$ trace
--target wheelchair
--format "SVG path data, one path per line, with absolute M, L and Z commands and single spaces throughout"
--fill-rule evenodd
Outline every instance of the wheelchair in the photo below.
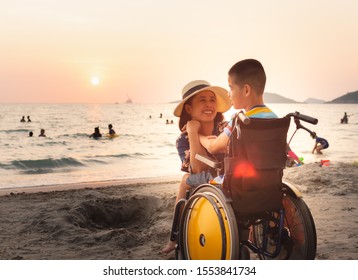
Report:
M 314 220 L 298 189 L 292 184 L 282 180 L 283 172 L 287 158 L 287 134 L 292 116 L 296 124 L 296 131 L 301 128 L 312 134 L 313 132 L 301 125 L 300 120 L 313 124 L 317 124 L 318 120 L 298 112 L 292 113 L 281 119 L 249 119 L 240 111 L 235 118 L 235 128 L 229 142 L 227 152 L 223 163 L 216 162 L 203 156 L 197 155 L 198 159 L 209 165 L 218 174 L 223 174 L 224 181 L 220 184 L 202 184 L 176 204 L 170 240 L 178 242 L 175 252 L 176 259 L 195 260 L 205 260 L 218 259 L 225 260 L 250 259 L 250 255 L 255 255 L 259 259 L 270 259 L 274 260 L 293 259 L 307 260 L 316 258 L 317 237 Z

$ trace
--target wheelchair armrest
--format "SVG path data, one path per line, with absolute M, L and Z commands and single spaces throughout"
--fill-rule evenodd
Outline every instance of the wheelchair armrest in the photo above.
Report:
M 211 158 L 198 154 L 197 155 L 196 153 L 195 158 L 198 160 L 202 162 L 210 167 L 215 169 L 220 168 L 220 164 L 219 162 L 214 160 Z

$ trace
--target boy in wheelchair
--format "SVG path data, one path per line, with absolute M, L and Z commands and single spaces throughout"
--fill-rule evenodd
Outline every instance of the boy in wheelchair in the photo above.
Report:
M 248 136 L 252 139 L 240 139 L 240 131 L 244 138 L 248 133 L 240 128 L 236 115 L 234 116 L 218 137 L 210 136 L 208 137 L 200 136 L 200 143 L 211 153 L 226 152 L 226 157 L 224 163 L 225 176 L 221 175 L 210 182 L 217 183 L 227 190 L 232 198 L 232 205 L 236 217 L 240 217 L 238 220 L 238 224 L 248 219 L 253 214 L 267 210 L 274 209 L 278 209 L 281 205 L 282 197 L 282 193 L 279 188 L 283 174 L 282 170 L 286 161 L 286 154 L 281 152 L 285 150 L 286 138 L 276 134 L 277 129 L 263 134 L 259 123 L 255 134 Z M 235 109 L 245 109 L 247 117 L 251 119 L 278 119 L 277 115 L 272 110 L 265 106 L 263 98 L 266 80 L 266 75 L 263 67 L 259 61 L 252 59 L 248 59 L 239 62 L 232 66 L 228 73 L 228 82 L 230 89 L 232 103 Z M 247 225 L 240 224 L 240 239 L 249 239 L 249 230 Z M 284 143 L 269 145 L 265 141 L 280 141 L 280 138 L 285 140 Z M 266 153 L 265 148 L 259 147 L 266 144 L 266 149 L 270 150 L 270 155 L 268 159 L 264 159 Z M 261 164 L 265 165 L 265 170 L 254 168 Z M 283 128 L 283 134 L 287 134 L 288 124 L 287 129 Z M 257 164 L 251 160 L 254 158 L 258 158 Z M 258 140 L 260 141 L 259 145 L 252 144 Z M 254 139 L 258 137 L 267 139 Z M 282 163 L 277 166 L 278 161 Z M 279 136 L 276 140 L 274 136 Z M 230 137 L 232 140 L 229 145 Z M 266 126 L 266 120 L 263 126 Z

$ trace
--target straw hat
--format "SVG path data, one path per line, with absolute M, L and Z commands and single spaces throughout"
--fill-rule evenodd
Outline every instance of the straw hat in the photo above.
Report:
M 177 106 L 174 111 L 174 116 L 180 117 L 182 113 L 183 107 L 186 101 L 198 93 L 208 90 L 214 93 L 216 97 L 217 105 L 217 112 L 225 112 L 230 109 L 231 105 L 231 101 L 229 97 L 228 92 L 226 89 L 216 86 L 211 86 L 207 81 L 203 80 L 196 80 L 189 83 L 183 88 L 182 93 L 182 100 Z

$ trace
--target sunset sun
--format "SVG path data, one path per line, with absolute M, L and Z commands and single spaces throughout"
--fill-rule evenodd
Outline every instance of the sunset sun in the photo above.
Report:
M 91 79 L 91 81 L 92 85 L 96 85 L 95 86 L 99 84 L 100 82 L 99 78 L 97 76 L 93 76 Z

